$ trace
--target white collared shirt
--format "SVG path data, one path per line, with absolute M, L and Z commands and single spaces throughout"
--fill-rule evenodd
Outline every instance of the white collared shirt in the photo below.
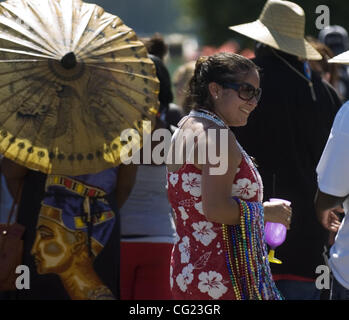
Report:
M 339 197 L 347 196 L 349 193 L 349 100 L 341 107 L 336 116 L 332 127 L 331 132 L 317 168 L 319 190 L 324 193 Z M 336 237 L 334 245 L 331 247 L 330 254 L 329 264 L 335 277 L 340 284 L 349 290 L 349 220 L 347 214 L 349 210 L 349 198 L 343 204 L 345 215 Z

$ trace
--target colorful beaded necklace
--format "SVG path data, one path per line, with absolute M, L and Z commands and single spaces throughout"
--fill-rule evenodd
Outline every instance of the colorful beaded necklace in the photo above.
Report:
M 240 225 L 222 225 L 222 233 L 226 263 L 235 296 L 237 300 L 256 299 L 260 300 L 271 299 L 279 300 L 283 298 L 278 291 L 272 278 L 270 267 L 267 258 L 267 249 L 264 240 L 264 214 L 262 202 L 263 186 L 261 178 L 256 168 L 248 155 L 238 143 L 239 148 L 244 158 L 247 162 L 259 186 L 259 202 L 248 202 L 235 197 L 240 209 Z M 191 111 L 190 116 L 205 118 L 214 122 L 218 125 L 229 129 L 225 122 L 215 114 L 205 109 L 200 109 L 195 111 Z
M 257 300 L 265 300 L 272 299 L 279 300 L 283 298 L 278 291 L 272 278 L 269 263 L 265 257 L 267 257 L 267 252 L 264 240 L 264 224 L 263 205 L 259 202 L 248 202 L 235 197 L 234 198 L 239 204 L 241 214 L 240 219 L 240 224 L 232 226 L 224 225 L 222 227 L 226 262 L 236 299 Z

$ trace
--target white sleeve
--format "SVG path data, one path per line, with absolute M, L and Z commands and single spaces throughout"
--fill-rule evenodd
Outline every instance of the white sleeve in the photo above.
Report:
M 349 125 L 349 105 L 347 102 L 341 109 L 336 116 L 330 135 L 316 170 L 318 175 L 318 184 L 320 191 L 331 195 L 341 197 L 349 195 L 349 134 L 348 129 Z

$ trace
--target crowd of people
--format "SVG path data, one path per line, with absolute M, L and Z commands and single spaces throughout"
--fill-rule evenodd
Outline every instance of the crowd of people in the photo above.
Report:
M 306 17 L 301 7 L 289 1 L 268 0 L 256 21 L 229 27 L 233 31 L 252 39 L 256 42 L 253 58 L 224 49 L 193 61 L 186 61 L 171 75 L 166 66 L 168 48 L 160 33 L 142 40 L 155 67 L 160 86 L 158 96 L 160 104 L 154 129 L 168 129 L 172 137 L 166 164 L 123 164 L 96 174 L 75 176 L 46 175 L 23 167 L 6 158 L 1 163 L 0 221 L 4 223 L 18 188 L 23 185 L 17 221 L 25 226 L 23 261 L 31 270 L 31 290 L 0 293 L 2 299 L 37 299 L 206 300 L 210 299 L 237 300 L 294 300 L 349 299 L 348 237 L 349 154 L 345 146 L 348 140 L 349 76 L 349 40 L 345 29 L 331 25 L 320 32 L 318 39 L 304 35 Z M 281 223 L 287 228 L 286 241 L 276 249 L 282 265 L 268 262 L 268 247 L 265 241 L 265 222 Z M 316 268 L 326 264 L 331 270 L 331 288 L 318 288 Z M 86 192 L 99 193 L 94 201 L 85 197 Z M 271 198 L 286 199 L 292 203 L 270 202 Z M 89 214 L 84 218 L 75 214 L 82 209 Z M 210 153 L 223 155 L 221 164 Z M 66 186 L 73 184 L 81 184 L 81 191 Z M 151 141 L 151 151 L 162 142 Z M 177 162 L 177 155 L 183 155 L 183 161 Z M 98 212 L 96 223 L 93 212 Z

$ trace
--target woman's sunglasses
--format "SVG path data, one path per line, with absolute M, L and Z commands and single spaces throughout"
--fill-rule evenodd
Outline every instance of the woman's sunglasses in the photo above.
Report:
M 261 99 L 260 98 L 262 93 L 262 89 L 260 88 L 256 88 L 250 84 L 248 83 L 235 84 L 233 83 L 225 83 L 221 84 L 223 88 L 228 89 L 226 88 L 232 89 L 238 92 L 238 97 L 245 101 L 250 101 L 254 96 L 257 102 Z

